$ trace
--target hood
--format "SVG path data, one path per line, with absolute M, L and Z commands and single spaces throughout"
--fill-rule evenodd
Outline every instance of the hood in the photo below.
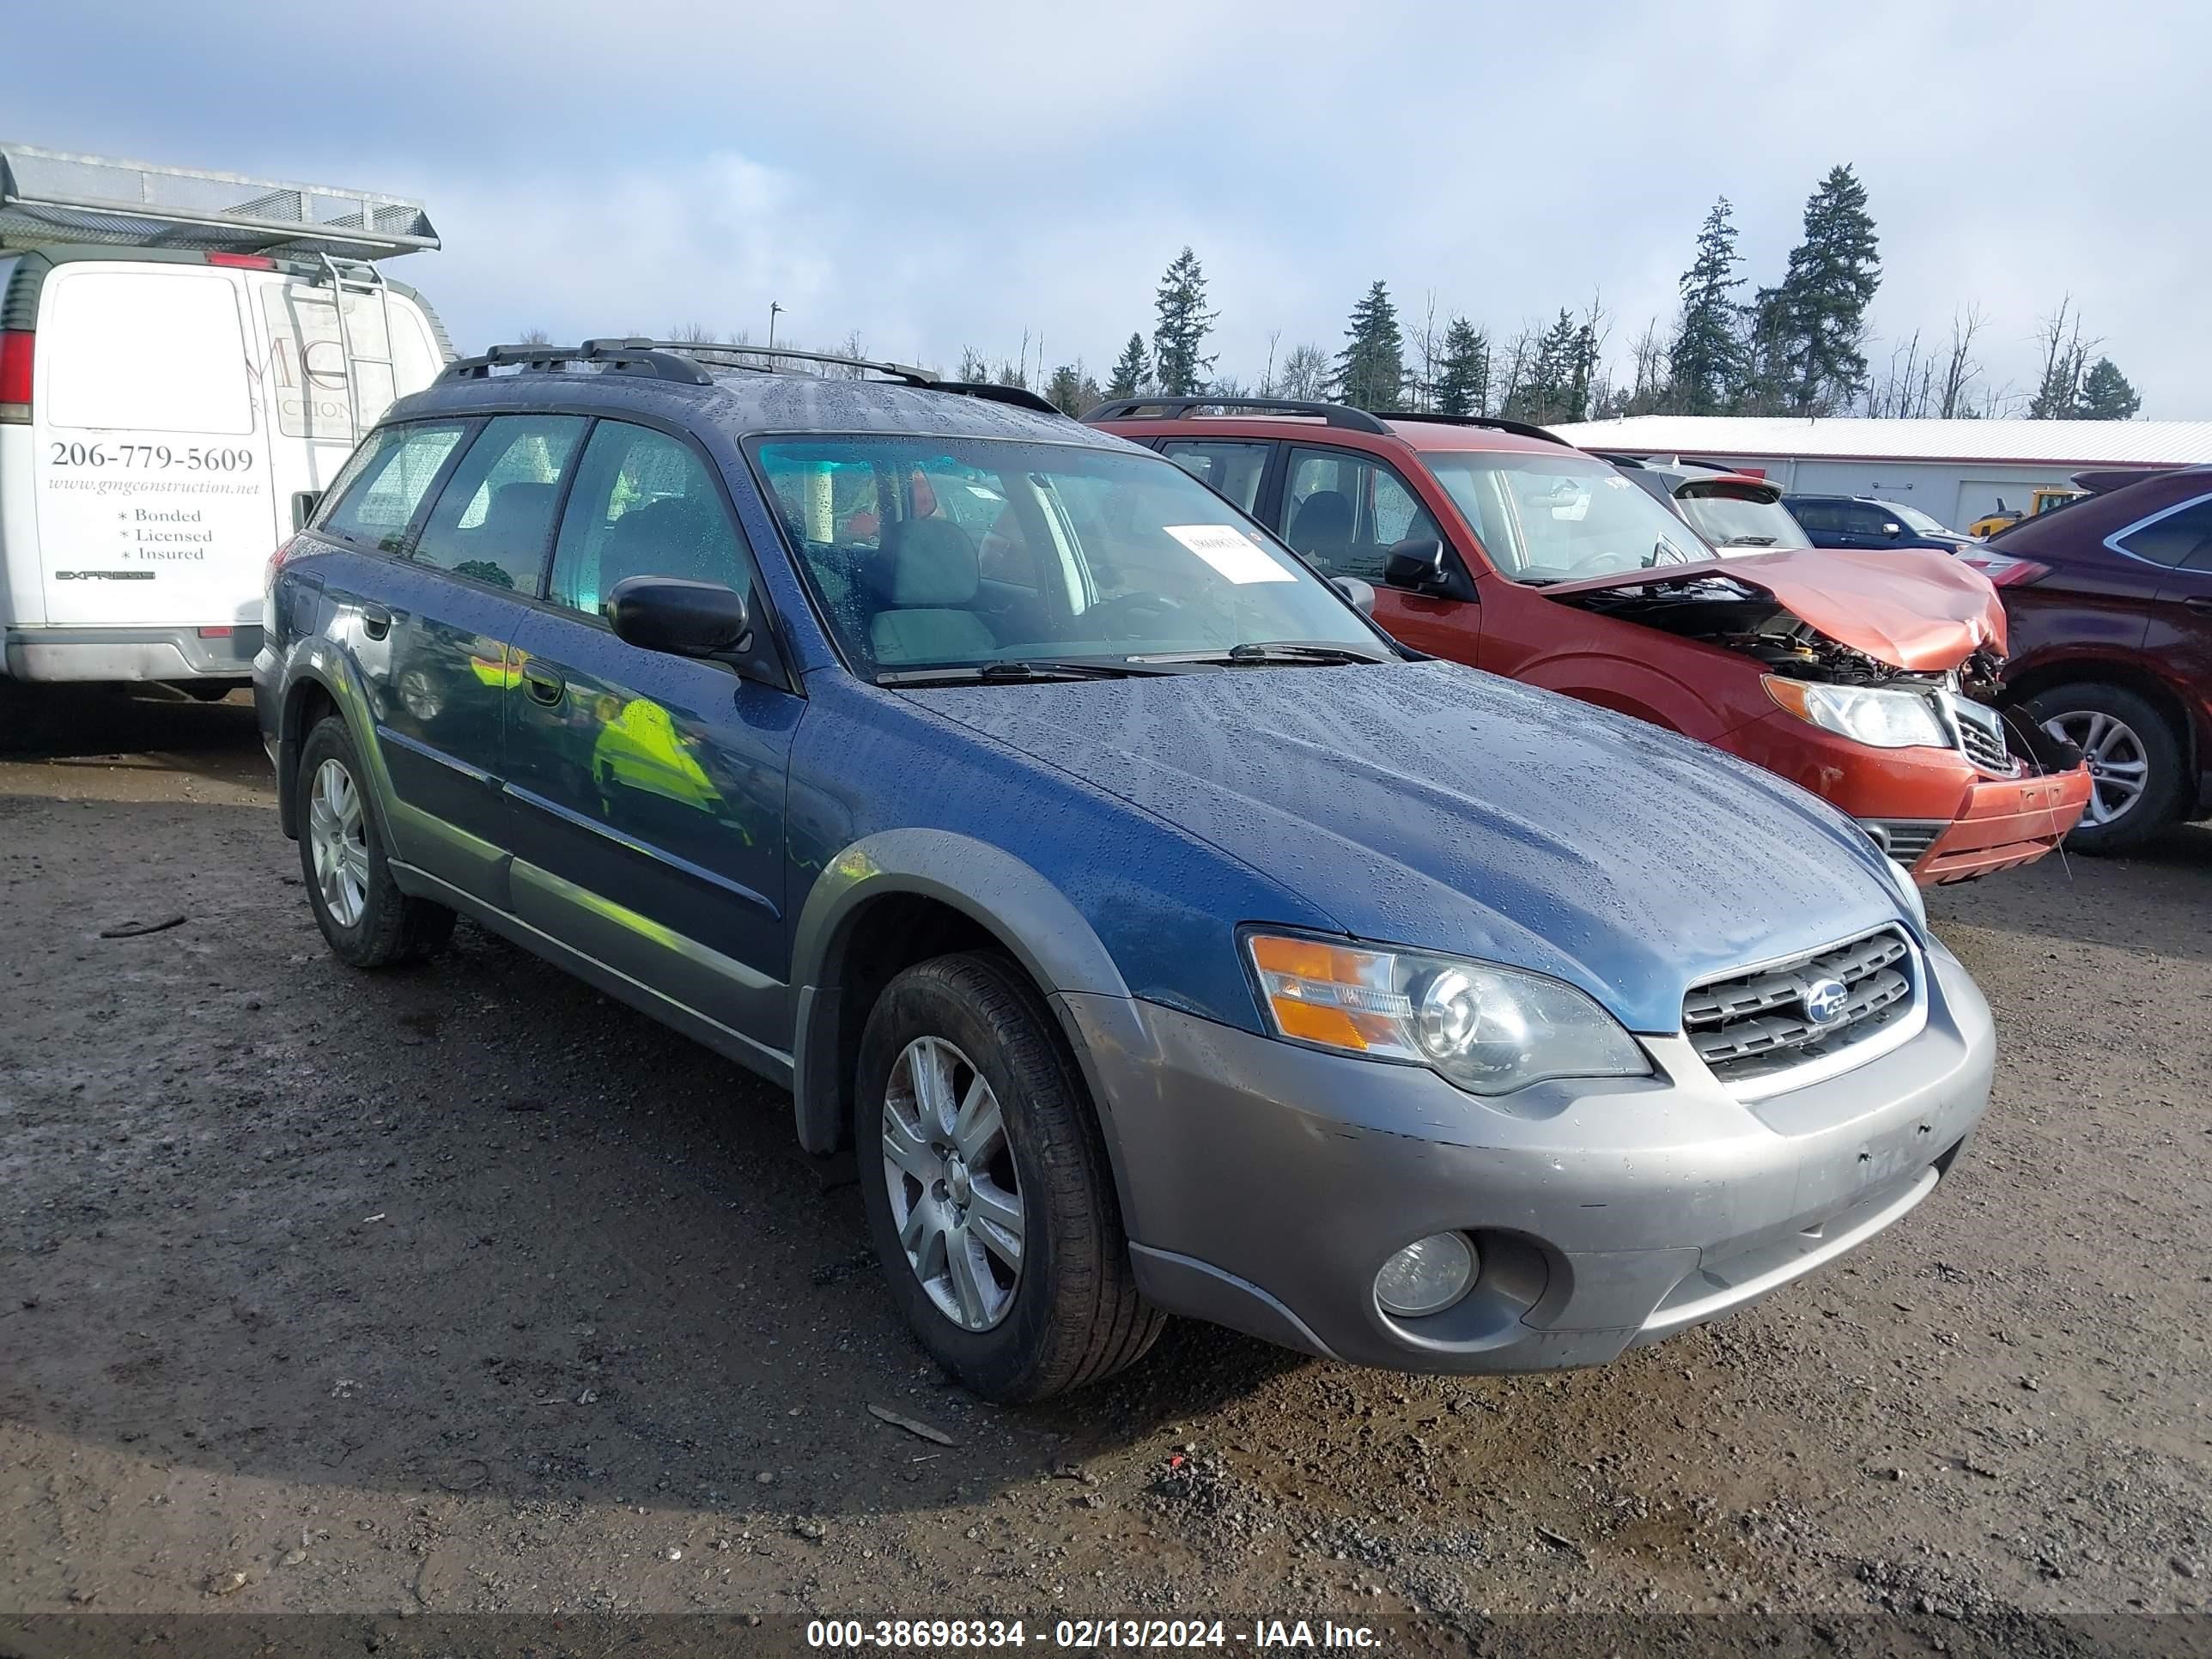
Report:
M 917 690 L 902 694 L 947 719 L 1122 799 L 1288 888 L 1352 937 L 1455 952 L 1551 974 L 1587 991 L 1635 1031 L 1677 1030 L 1683 989 L 1695 979 L 1899 921 L 1905 912 L 1893 878 L 1869 837 L 1824 802 L 1719 751 L 1598 708 L 1446 662 L 1338 667 L 1243 669 L 1112 681 Z
M 1741 556 L 1708 564 L 1663 566 L 1620 575 L 1547 585 L 1546 596 L 1636 589 L 1712 576 L 1727 577 L 1767 595 L 1784 609 L 1827 637 L 1897 669 L 1925 672 L 1955 669 L 1984 647 L 2002 655 L 2007 639 L 2005 612 L 1988 578 L 1948 555 L 1918 549 L 1878 552 L 1848 550 L 1786 550 Z

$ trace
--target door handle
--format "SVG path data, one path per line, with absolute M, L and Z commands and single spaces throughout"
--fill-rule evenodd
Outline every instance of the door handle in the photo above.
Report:
M 2212 611 L 2212 595 L 2191 595 L 2184 599 L 2182 602 L 2185 607 L 2196 611 Z
M 564 692 L 564 681 L 557 675 L 532 663 L 525 666 L 522 672 L 531 698 L 539 704 L 550 707 L 558 704 Z
M 371 604 L 364 606 L 362 612 L 362 619 L 364 631 L 370 639 L 383 640 L 388 635 L 393 618 L 391 611 L 381 605 Z

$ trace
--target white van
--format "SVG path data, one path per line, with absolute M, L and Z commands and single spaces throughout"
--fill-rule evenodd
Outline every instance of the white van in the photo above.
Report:
M 386 279 L 374 260 L 437 244 L 419 203 L 0 145 L 0 617 L 6 677 L 28 681 L 170 681 L 214 696 L 246 679 L 258 647 L 266 559 L 390 402 L 428 383 L 453 354 L 434 315 L 413 290 Z

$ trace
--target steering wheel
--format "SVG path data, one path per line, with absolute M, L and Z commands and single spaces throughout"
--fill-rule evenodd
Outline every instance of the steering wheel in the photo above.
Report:
M 1135 618 L 1147 617 L 1170 622 L 1188 608 L 1183 600 L 1167 594 L 1140 592 L 1122 595 L 1091 607 L 1085 615 L 1085 625 L 1108 622 L 1115 624 L 1098 630 L 1110 635 L 1127 626 L 1139 637 L 1160 633 L 1158 626 L 1147 627 L 1134 623 Z M 1123 616 L 1133 619 L 1129 625 L 1120 623 Z
M 1632 560 L 1623 564 L 1617 552 L 1608 550 L 1586 556 L 1566 567 L 1566 580 L 1571 580 L 1611 574 L 1626 574 L 1646 568 L 1639 562 Z

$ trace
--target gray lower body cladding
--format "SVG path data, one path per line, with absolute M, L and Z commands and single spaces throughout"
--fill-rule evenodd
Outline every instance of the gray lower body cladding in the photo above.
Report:
M 1914 1208 L 1939 1182 L 1984 1111 L 1995 1056 L 1988 1007 L 1954 958 L 1932 946 L 1927 1027 L 1904 1045 L 1840 1076 L 1747 1104 L 1728 1093 L 1680 1037 L 1644 1039 L 1661 1073 L 1650 1079 L 1548 1084 L 1486 1103 L 1424 1069 L 1322 1054 L 1125 998 L 1064 996 L 1100 1092 L 1140 1282 L 1161 1306 L 1353 1363 L 1439 1372 L 1518 1371 L 1590 1364 L 1742 1306 L 1854 1249 Z M 1417 1320 L 1387 1315 L 1372 1293 L 1375 1273 L 1398 1248 L 1447 1229 L 1471 1234 L 1482 1260 L 1475 1289 L 1451 1309 Z

